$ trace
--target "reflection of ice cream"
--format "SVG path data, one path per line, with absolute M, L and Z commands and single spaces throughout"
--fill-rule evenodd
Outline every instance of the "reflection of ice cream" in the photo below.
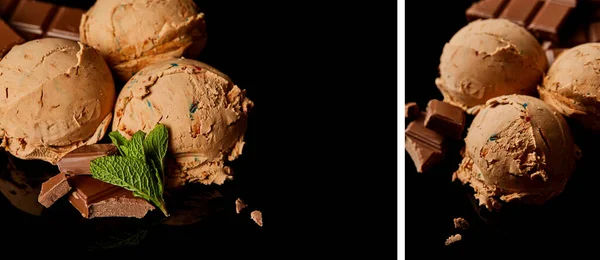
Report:
M 596 132 L 600 132 L 600 43 L 587 43 L 572 48 L 562 53 L 555 61 L 550 68 L 542 84 L 538 89 L 540 94 L 540 98 L 564 115 L 573 118 L 581 123 L 585 127 Z
M 464 158 L 453 178 L 459 178 L 464 184 L 469 183 L 475 190 L 475 196 L 481 205 L 485 205 L 489 209 L 497 209 L 501 206 L 500 202 L 520 201 L 531 204 L 542 204 L 551 198 L 561 193 L 565 185 L 575 168 L 576 148 L 573 142 L 569 127 L 564 119 L 559 113 L 537 98 L 521 95 L 508 95 L 495 98 L 488 101 L 485 106 L 474 119 L 465 140 L 466 144 Z
M 87 45 L 67 40 L 47 38 L 33 41 L 14 47 L 0 62 L 0 134 L 3 147 L 14 156 L 24 159 L 40 159 L 55 164 L 62 156 L 83 145 L 95 143 L 102 138 L 111 121 L 115 94 L 115 88 L 109 68 L 97 51 Z
M 440 77 L 436 79 L 436 84 L 443 95 L 445 101 L 460 107 L 471 113 L 476 113 L 480 105 L 484 104 L 490 98 L 508 94 L 533 94 L 536 87 L 547 67 L 547 59 L 542 48 L 536 39 L 525 29 L 507 20 L 501 19 L 487 19 L 472 22 L 458 31 L 444 47 L 439 66 Z
M 113 69 L 119 79 L 126 81 L 141 68 L 156 62 L 179 57 L 195 58 L 204 47 L 206 40 L 204 13 L 197 13 L 197 8 L 192 0 L 170 0 L 160 1 L 138 0 L 105 0 L 97 1 L 82 18 L 80 29 L 81 41 L 90 45 L 99 50 Z
M 232 83 L 231 79 L 215 69 L 201 62 L 185 59 L 174 59 L 148 66 L 137 73 L 124 87 L 117 100 L 112 130 L 117 130 L 127 137 L 131 137 L 138 130 L 149 132 L 158 123 L 166 124 L 170 132 L 169 150 L 175 157 L 178 167 L 171 168 L 168 174 L 167 186 L 180 186 L 187 182 L 201 182 L 205 184 L 215 183 L 221 184 L 230 177 L 230 168 L 224 165 L 225 160 L 234 160 L 240 155 L 244 144 L 243 138 L 246 128 L 248 112 L 253 103 L 245 97 L 245 92 Z

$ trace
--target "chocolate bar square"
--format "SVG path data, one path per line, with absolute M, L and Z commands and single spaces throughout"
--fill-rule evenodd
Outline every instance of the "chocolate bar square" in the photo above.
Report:
M 456 139 L 461 139 L 466 122 L 465 112 L 461 109 L 445 102 L 433 99 L 429 101 L 426 115 L 424 123 L 426 128 L 433 130 L 443 135 Z
M 423 115 L 409 124 L 405 131 L 405 148 L 412 159 L 418 172 L 422 173 L 427 171 L 444 159 L 445 154 L 444 137 L 436 132 L 424 126 L 425 115 Z

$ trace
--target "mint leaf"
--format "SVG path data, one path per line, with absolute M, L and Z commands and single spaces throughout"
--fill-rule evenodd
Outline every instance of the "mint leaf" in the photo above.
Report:
M 123 151 L 123 148 L 121 147 L 127 147 L 129 143 L 129 139 L 128 141 L 124 136 L 123 137 L 119 131 L 113 131 L 108 134 L 108 135 L 119 151 L 121 155 L 125 155 L 127 151 Z
M 137 131 L 132 137 L 133 138 L 129 141 L 128 148 L 128 152 L 129 153 L 124 156 L 130 157 L 137 158 L 135 159 L 145 160 L 146 158 L 144 152 L 143 141 L 144 143 L 145 132 L 141 131 Z
M 159 123 L 146 137 L 143 142 L 144 152 L 148 159 L 150 164 L 156 168 L 156 176 L 160 183 L 161 188 L 164 181 L 164 159 L 166 155 L 168 147 L 168 131 L 165 125 Z
M 105 156 L 97 158 L 90 163 L 90 168 L 92 173 L 92 177 L 111 184 L 122 187 L 133 192 L 134 196 L 140 197 L 149 201 L 155 205 L 168 217 L 166 210 L 162 193 L 162 188 L 157 179 L 153 169 L 142 159 L 132 157 L 120 156 Z

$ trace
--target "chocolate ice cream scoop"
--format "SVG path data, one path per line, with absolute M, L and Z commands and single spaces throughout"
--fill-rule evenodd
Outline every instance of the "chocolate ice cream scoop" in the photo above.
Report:
M 538 90 L 540 94 L 540 98 L 567 117 L 573 118 L 586 128 L 594 132 L 600 132 L 600 43 L 587 43 L 575 47 L 563 52 L 553 63 Z
M 533 94 L 547 67 L 547 59 L 543 49 L 536 39 L 523 27 L 504 19 L 489 19 L 473 21 L 458 31 L 444 47 L 440 60 L 439 70 L 441 76 L 434 81 L 444 96 L 444 101 L 460 107 L 472 114 L 477 113 L 479 107 L 491 98 L 508 94 Z
M 95 143 L 102 138 L 110 124 L 115 97 L 115 88 L 109 68 L 97 51 L 87 45 L 69 40 L 46 38 L 28 42 L 14 47 L 0 62 L 0 115 L 0 130 L 1 146 L 15 156 L 24 159 L 40 159 L 54 164 L 67 153 L 83 145 Z
M 465 184 L 469 183 L 475 191 L 475 196 L 479 201 L 480 205 L 484 205 L 489 209 L 499 209 L 502 202 L 520 201 L 529 204 L 543 204 L 549 199 L 561 193 L 565 185 L 575 168 L 577 146 L 574 144 L 570 129 L 562 115 L 542 101 L 533 97 L 522 95 L 508 95 L 490 99 L 474 119 L 465 139 L 465 154 L 459 169 L 454 174 L 453 178 L 457 178 Z
M 214 183 L 221 184 L 227 179 L 231 178 L 231 170 L 223 162 L 236 159 L 241 153 L 244 143 L 244 135 L 246 130 L 248 113 L 253 104 L 245 95 L 245 91 L 234 85 L 229 77 L 215 69 L 201 62 L 187 59 L 173 59 L 154 64 L 143 69 L 130 79 L 118 96 L 113 123 L 113 130 L 117 130 L 129 139 L 138 129 L 148 133 L 159 123 L 166 125 L 169 131 L 169 152 L 175 156 L 176 166 L 168 168 L 167 187 L 180 186 L 188 182 Z
M 195 4 L 192 0 L 168 0 L 160 1 L 138 0 L 104 0 L 96 2 L 82 18 L 80 25 L 81 41 L 92 46 L 100 51 L 116 74 L 119 79 L 126 81 L 142 68 L 153 63 L 179 57 L 195 58 L 204 47 L 206 40 L 204 13 L 199 13 Z

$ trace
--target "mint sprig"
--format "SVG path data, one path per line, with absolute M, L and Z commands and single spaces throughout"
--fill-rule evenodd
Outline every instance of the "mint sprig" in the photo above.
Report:
M 164 157 L 166 156 L 168 145 L 168 130 L 164 125 L 159 124 L 147 135 L 142 131 L 136 132 L 129 141 L 117 131 L 109 132 L 109 136 L 120 152 L 120 155 L 99 157 L 91 162 L 90 167 L 92 173 L 92 177 L 111 184 L 122 187 L 133 192 L 134 196 L 140 197 L 154 204 L 162 211 L 165 216 L 169 216 L 166 209 L 163 197 L 164 169 Z

